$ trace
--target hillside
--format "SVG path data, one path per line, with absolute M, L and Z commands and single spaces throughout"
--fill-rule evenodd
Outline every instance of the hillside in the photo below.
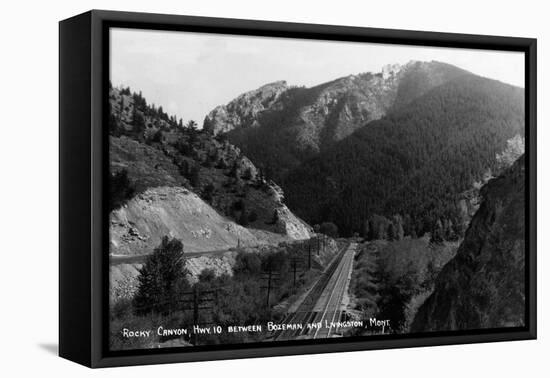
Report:
M 283 184 L 289 206 L 300 216 L 312 224 L 325 220 L 332 220 L 347 234 L 363 230 L 366 221 L 375 214 L 390 217 L 399 213 L 404 220 L 406 233 L 420 236 L 442 225 L 449 229 L 449 233 L 461 236 L 469 219 L 462 200 L 464 193 L 471 189 L 475 183 L 483 181 L 503 168 L 502 152 L 507 150 L 507 143 L 515 138 L 521 139 L 524 133 L 524 89 L 472 75 L 467 75 L 436 87 L 410 103 L 367 125 L 291 171 Z M 475 192 L 469 199 L 475 200 Z
M 490 181 L 482 190 L 483 201 L 480 208 L 477 212 L 456 255 L 443 269 L 437 278 L 434 292 L 420 308 L 412 325 L 412 332 L 439 330 L 454 330 L 507 327 L 525 325 L 525 218 L 524 214 L 525 198 L 525 158 L 521 157 L 512 167 L 499 177 Z
M 235 247 L 239 240 L 256 244 L 266 241 L 278 241 L 310 238 L 310 227 L 295 216 L 284 204 L 284 193 L 276 184 L 265 179 L 241 151 L 222 137 L 213 138 L 211 134 L 198 130 L 192 121 L 184 125 L 182 121 L 168 116 L 162 109 L 148 104 L 141 94 L 131 93 L 129 89 L 110 88 L 111 107 L 109 148 L 111 172 L 111 223 L 116 224 L 121 223 L 125 233 L 137 226 L 138 233 L 149 236 L 147 243 L 141 240 L 134 245 L 128 241 L 136 238 L 112 240 L 117 245 L 112 252 L 125 254 L 149 251 L 169 231 L 182 237 L 192 251 Z M 192 230 L 184 223 L 194 223 L 205 229 L 210 228 L 214 234 L 212 239 L 193 240 L 185 235 Z M 228 223 L 232 229 L 244 229 L 242 238 L 222 232 Z
M 255 245 L 261 243 L 249 230 L 220 215 L 197 195 L 183 188 L 177 187 L 156 187 L 139 194 L 133 198 L 124 206 L 113 211 L 110 216 L 110 252 L 114 255 L 140 255 L 150 253 L 155 247 L 159 245 L 163 236 L 168 235 L 182 241 L 187 251 L 198 252 L 233 248 L 239 244 L 246 245 Z
M 468 73 L 458 68 L 444 63 L 434 62 L 412 62 L 405 65 L 388 65 L 379 73 L 366 73 L 344 77 L 309 88 L 287 86 L 285 82 L 273 83 L 244 94 L 227 104 L 217 107 L 205 118 L 204 128 L 215 135 L 226 133 L 231 142 L 243 149 L 245 154 L 277 182 L 284 183 L 285 176 L 288 171 L 373 121 L 381 118 L 391 111 L 401 108 L 433 88 Z

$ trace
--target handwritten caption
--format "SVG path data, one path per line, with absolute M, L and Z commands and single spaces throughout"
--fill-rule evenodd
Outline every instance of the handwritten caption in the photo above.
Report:
M 156 336 L 168 337 L 175 336 L 184 336 L 193 334 L 200 335 L 212 335 L 228 333 L 230 334 L 239 333 L 255 333 L 285 331 L 332 329 L 371 328 L 386 328 L 390 326 L 390 320 L 382 320 L 374 318 L 370 318 L 365 320 L 332 321 L 324 320 L 316 322 L 300 323 L 282 323 L 268 322 L 265 324 L 241 325 L 231 325 L 225 326 L 215 325 L 209 326 L 195 325 L 185 328 L 166 328 L 162 325 L 153 330 L 149 329 L 135 329 L 123 328 L 121 331 L 124 338 L 144 338 Z

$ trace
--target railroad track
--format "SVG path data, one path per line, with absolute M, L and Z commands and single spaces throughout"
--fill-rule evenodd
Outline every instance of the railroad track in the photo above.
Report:
M 296 312 L 288 314 L 282 322 L 284 324 L 303 324 L 303 329 L 278 331 L 273 333 L 271 340 L 290 340 L 306 338 L 326 338 L 331 337 L 334 333 L 332 327 L 328 329 L 324 328 L 325 321 L 332 322 L 339 321 L 342 313 L 340 308 L 344 294 L 347 290 L 347 286 L 353 265 L 353 259 L 356 245 L 353 242 L 342 249 L 342 250 L 332 262 L 298 308 Z M 323 328 L 306 328 L 306 323 L 316 323 L 321 321 Z
M 322 338 L 328 338 L 333 336 L 338 330 L 338 326 L 332 326 L 332 324 L 341 320 L 343 312 L 341 308 L 343 298 L 347 290 L 352 270 L 355 250 L 353 246 L 347 250 L 340 263 L 338 272 L 333 277 L 333 284 L 329 291 L 330 295 L 326 301 L 321 300 L 313 311 L 317 314 L 313 321 L 322 324 L 322 328 L 316 328 L 312 337 L 313 339 Z

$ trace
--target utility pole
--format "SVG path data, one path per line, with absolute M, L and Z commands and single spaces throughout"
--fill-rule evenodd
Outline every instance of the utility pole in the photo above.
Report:
M 218 288 L 211 290 L 199 290 L 198 285 L 194 285 L 192 291 L 183 293 L 184 299 L 177 302 L 183 305 L 182 311 L 193 311 L 193 327 L 199 325 L 203 317 L 201 317 L 201 310 L 211 314 L 214 308 L 214 302 L 217 302 L 218 292 Z M 192 344 L 197 345 L 198 341 L 197 335 L 194 331 L 191 336 L 191 340 Z M 208 324 L 212 322 L 211 316 L 209 322 L 203 322 L 200 324 Z
M 296 286 L 296 277 L 297 263 L 296 259 L 293 259 L 293 283 L 294 289 Z
M 311 243 L 312 242 L 308 241 L 308 270 L 311 270 Z
M 269 308 L 270 302 L 271 283 L 272 275 L 272 271 L 270 267 L 269 272 L 268 279 L 267 294 L 266 307 Z
M 198 324 L 199 320 L 199 291 L 197 285 L 194 285 L 193 292 L 193 323 L 194 325 Z
M 291 268 L 293 275 L 293 287 L 296 288 L 297 282 L 298 273 L 302 273 L 304 271 L 299 267 L 304 265 L 304 261 L 303 257 L 298 254 L 294 256 L 293 256 L 291 260 Z
M 280 278 L 280 273 L 276 272 L 273 272 L 273 270 L 271 264 L 269 264 L 267 272 L 261 273 L 265 276 L 262 277 L 263 280 L 267 280 L 266 285 L 267 286 L 263 286 L 260 288 L 267 289 L 266 298 L 266 305 L 268 309 L 270 305 L 270 299 L 271 293 L 275 286 L 275 281 Z
M 193 292 L 193 326 L 195 326 L 199 324 L 199 291 L 197 285 L 194 285 Z M 198 342 L 197 336 L 195 332 L 193 332 L 193 338 L 192 343 L 193 345 L 197 345 L 197 340 Z

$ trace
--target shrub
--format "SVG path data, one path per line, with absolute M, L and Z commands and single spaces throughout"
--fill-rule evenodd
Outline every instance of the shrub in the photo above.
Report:
M 191 169 L 188 178 L 189 180 L 191 185 L 196 188 L 197 187 L 199 186 L 200 182 L 200 166 L 198 165 L 194 165 Z
M 212 202 L 215 189 L 214 185 L 212 183 L 208 183 L 210 184 L 206 185 L 203 191 L 203 196 L 204 200 L 210 203 Z
M 255 222 L 258 218 L 258 214 L 254 211 L 251 211 L 248 216 L 248 221 L 251 223 Z
M 244 227 L 248 226 L 249 222 L 249 218 L 247 212 L 243 210 L 240 215 L 238 221 L 239 224 Z
M 321 233 L 334 238 L 338 237 L 338 229 L 337 225 L 332 222 L 325 222 L 320 225 L 320 233 Z
M 240 251 L 237 255 L 235 264 L 233 270 L 235 275 L 256 275 L 260 274 L 261 270 L 261 260 L 257 253 L 249 253 Z

